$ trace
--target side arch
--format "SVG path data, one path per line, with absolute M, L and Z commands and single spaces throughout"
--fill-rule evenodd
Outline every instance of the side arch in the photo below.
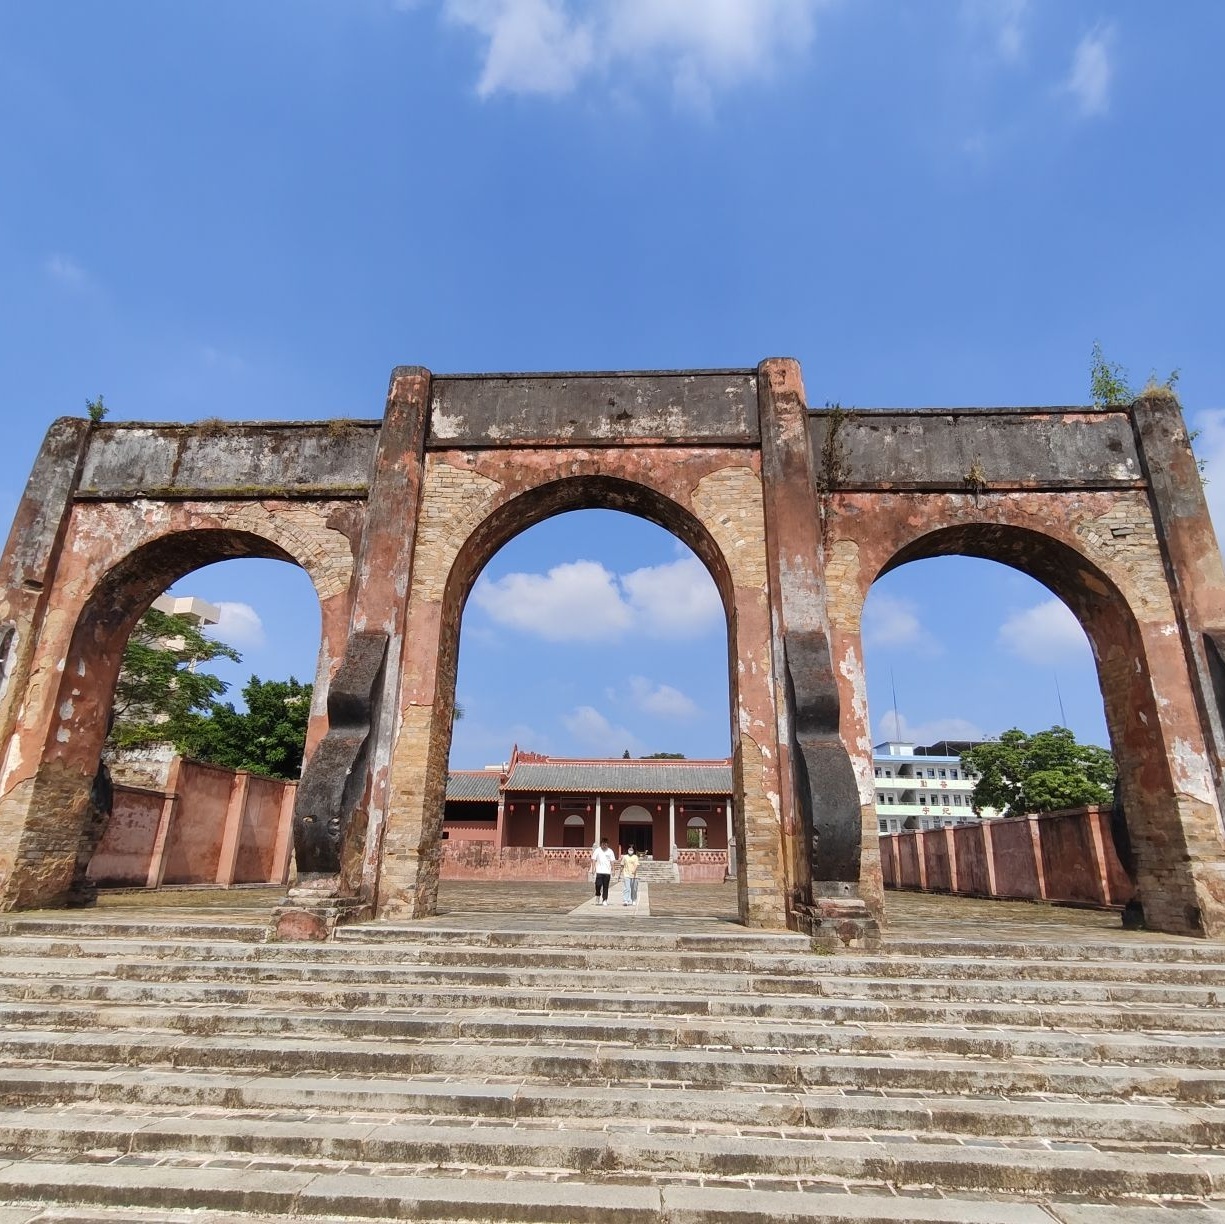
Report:
M 1168 593 L 1143 572 L 1143 558 L 1129 557 L 1114 566 L 1091 557 L 1075 530 L 1066 538 L 1014 523 L 981 521 L 952 523 L 916 534 L 896 546 L 870 573 L 860 595 L 865 596 L 876 578 L 908 562 L 943 555 L 971 556 L 1005 564 L 1039 581 L 1068 606 L 1084 629 L 1093 650 L 1130 838 L 1135 852 L 1137 882 L 1149 925 L 1167 931 L 1197 933 L 1218 929 L 1225 916 L 1218 884 L 1222 855 L 1219 814 L 1205 750 L 1197 725 L 1171 725 L 1170 703 L 1161 686 L 1180 674 L 1179 641 L 1173 632 Z
M 92 787 L 98 773 L 111 704 L 126 642 L 138 619 L 153 600 L 179 578 L 214 562 L 245 557 L 281 560 L 305 569 L 319 595 L 335 581 L 322 582 L 318 560 L 246 527 L 163 525 L 159 533 L 138 543 L 116 561 L 107 556 L 94 523 L 77 538 L 93 546 L 95 580 L 88 565 L 71 580 L 57 579 L 57 613 L 42 624 L 23 718 L 23 759 L 8 775 L 1 805 L 5 823 L 16 829 L 16 842 L 0 847 L 0 907 L 12 909 L 70 901 L 93 848 L 86 843 L 100 831 L 88 829 Z M 11 870 L 15 862 L 22 862 L 22 872 Z

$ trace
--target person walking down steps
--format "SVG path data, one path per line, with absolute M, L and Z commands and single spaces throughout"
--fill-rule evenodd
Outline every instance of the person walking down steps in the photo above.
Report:
M 616 854 L 610 847 L 607 838 L 602 838 L 599 846 L 592 851 L 592 860 L 594 875 L 596 905 L 608 906 L 609 886 L 613 865 L 616 860 Z
M 638 877 L 639 859 L 632 845 L 621 858 L 623 906 L 638 905 Z

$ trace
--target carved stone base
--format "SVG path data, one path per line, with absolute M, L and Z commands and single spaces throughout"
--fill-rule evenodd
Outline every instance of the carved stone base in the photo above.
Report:
M 847 897 L 819 897 L 811 904 L 797 907 L 796 914 L 799 929 L 810 936 L 814 948 L 823 951 L 836 951 L 844 948 L 873 951 L 879 949 L 881 942 L 881 931 L 876 918 L 861 899 Z
M 269 942 L 296 941 L 325 941 L 331 937 L 336 927 L 351 922 L 363 921 L 372 917 L 372 906 L 359 898 L 341 896 L 338 890 L 338 877 L 334 876 L 304 877 L 289 891 L 284 901 L 273 911 L 268 934 Z

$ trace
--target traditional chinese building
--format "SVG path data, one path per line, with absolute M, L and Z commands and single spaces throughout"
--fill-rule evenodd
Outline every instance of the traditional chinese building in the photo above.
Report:
M 516 746 L 506 767 L 449 773 L 442 839 L 448 843 L 486 842 L 490 851 L 535 849 L 541 858 L 584 864 L 586 852 L 604 837 L 620 852 L 632 846 L 647 859 L 708 867 L 728 864 L 733 824 L 732 760 L 640 759 L 578 759 L 553 757 L 521 750 Z M 515 861 L 521 868 L 535 856 L 514 854 Z

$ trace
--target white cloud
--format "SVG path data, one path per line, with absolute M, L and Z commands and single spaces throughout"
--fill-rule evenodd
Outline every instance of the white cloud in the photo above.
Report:
M 922 626 L 914 601 L 880 592 L 872 592 L 864 607 L 861 630 L 865 647 L 915 647 L 927 654 L 941 653 L 940 643 Z
M 965 0 L 962 10 L 965 18 L 976 29 L 983 31 L 990 41 L 994 54 L 1001 59 L 1011 62 L 1020 59 L 1024 53 L 1026 29 L 1030 5 L 1029 0 Z
M 656 685 L 645 677 L 635 676 L 629 680 L 631 696 L 637 708 L 645 713 L 664 718 L 683 720 L 697 716 L 699 708 L 691 698 L 674 687 L 663 684 Z
M 473 591 L 471 599 L 497 623 L 553 641 L 601 641 L 618 639 L 629 629 L 634 615 L 620 592 L 615 575 L 598 562 L 578 561 L 556 565 L 545 574 L 513 573 L 494 581 L 479 580 Z
M 665 638 L 691 637 L 723 622 L 723 607 L 713 580 L 700 562 L 691 555 L 677 561 L 643 568 L 619 577 L 597 562 L 586 560 L 559 564 L 545 574 L 513 573 L 497 580 L 477 582 L 471 600 L 498 624 L 553 641 L 617 641 L 632 631 Z
M 562 723 L 580 748 L 585 748 L 592 756 L 609 757 L 619 757 L 627 749 L 635 756 L 643 754 L 644 749 L 641 741 L 627 728 L 613 725 L 598 711 L 590 706 L 580 706 L 564 717 Z
M 221 601 L 214 605 L 221 611 L 217 625 L 206 627 L 206 632 L 211 636 L 241 650 L 259 649 L 266 644 L 266 635 L 260 615 L 249 605 L 241 602 Z
M 933 719 L 923 723 L 913 724 L 900 714 L 895 718 L 894 711 L 890 710 L 877 721 L 878 731 L 875 742 L 893 740 L 921 745 L 931 744 L 944 740 L 980 740 L 986 738 L 984 732 L 977 724 L 962 718 Z
M 637 619 L 646 632 L 659 637 L 683 637 L 702 632 L 724 621 L 724 610 L 716 585 L 705 567 L 695 556 L 689 555 L 676 561 L 633 571 L 622 578 L 622 585 Z
M 553 95 L 568 93 L 590 75 L 624 73 L 669 81 L 679 97 L 702 106 L 708 102 L 714 89 L 769 75 L 780 61 L 803 53 L 813 40 L 815 12 L 832 0 L 589 0 L 585 5 L 573 0 L 444 0 L 443 13 L 451 20 L 476 32 L 485 42 L 484 60 L 476 92 L 483 98 L 499 91 Z
M 1063 87 L 1075 100 L 1080 114 L 1084 117 L 1102 116 L 1108 111 L 1110 90 L 1113 72 L 1110 53 L 1114 35 L 1113 26 L 1097 26 L 1082 38 L 1074 53 L 1072 67 Z
M 44 263 L 44 270 L 50 279 L 63 287 L 78 291 L 88 288 L 91 280 L 83 267 L 69 256 L 62 253 L 52 253 Z
M 498 91 L 555 95 L 569 93 L 594 62 L 593 32 L 590 24 L 572 19 L 566 0 L 446 0 L 443 11 L 447 17 L 478 32 L 486 41 L 485 59 L 477 87 L 478 96 L 485 97 Z
M 1085 654 L 1089 649 L 1087 638 L 1075 616 L 1061 601 L 1053 598 L 1035 606 L 1013 614 L 1004 622 L 998 633 L 999 644 L 1006 650 L 1024 660 L 1036 664 L 1054 664 Z

